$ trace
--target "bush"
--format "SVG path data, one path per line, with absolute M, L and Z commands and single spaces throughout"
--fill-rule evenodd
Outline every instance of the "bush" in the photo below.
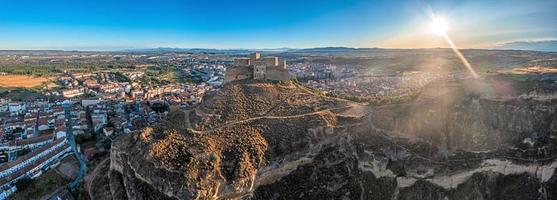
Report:
M 28 177 L 24 177 L 24 178 L 19 179 L 15 184 L 17 188 L 18 191 L 22 191 L 23 190 L 31 185 L 33 181 L 32 179 Z
M 26 154 L 31 152 L 32 151 L 28 148 L 23 148 L 25 149 L 22 149 L 17 152 L 18 156 L 22 156 Z
M 75 136 L 75 142 L 78 144 L 82 144 L 86 142 L 94 139 L 93 137 L 87 134 L 79 134 Z

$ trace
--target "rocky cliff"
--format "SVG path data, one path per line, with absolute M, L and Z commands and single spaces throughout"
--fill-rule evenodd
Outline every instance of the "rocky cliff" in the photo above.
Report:
M 531 156 L 539 155 L 541 157 L 557 153 L 554 144 L 557 137 L 557 99 L 491 98 L 483 98 L 486 94 L 469 87 L 464 83 L 449 83 L 451 84 L 441 83 L 435 84 L 427 88 L 417 100 L 407 104 L 378 107 L 370 120 L 379 127 L 428 140 L 438 146 L 448 150 L 486 151 L 509 148 L 519 148 L 525 151 L 522 153 Z
M 400 105 L 371 108 L 343 100 L 319 96 L 294 83 L 280 85 L 247 81 L 228 84 L 216 93 L 206 96 L 203 103 L 196 109 L 171 113 L 164 122 L 135 134 L 120 136 L 112 145 L 110 161 L 100 165 L 107 171 L 95 176 L 95 182 L 106 187 L 91 187 L 90 192 L 94 198 L 103 199 L 553 199 L 557 198 L 557 177 L 554 172 L 557 165 L 552 152 L 555 126 L 554 103 L 524 102 L 486 100 L 465 92 L 455 96 L 459 89 L 448 87 L 445 93 L 436 92 L 434 97 L 426 91 L 416 101 Z M 521 148 L 537 149 L 546 147 L 545 153 L 527 153 Z M 503 143 L 507 148 L 495 148 Z

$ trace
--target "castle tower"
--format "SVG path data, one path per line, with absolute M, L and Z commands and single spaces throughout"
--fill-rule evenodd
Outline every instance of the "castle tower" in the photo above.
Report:
M 252 63 L 255 61 L 260 59 L 261 57 L 260 53 L 256 52 L 257 53 L 253 53 L 250 55 L 250 59 Z
M 265 80 L 266 68 L 266 67 L 267 66 L 258 64 L 253 66 L 253 78 L 256 80 Z

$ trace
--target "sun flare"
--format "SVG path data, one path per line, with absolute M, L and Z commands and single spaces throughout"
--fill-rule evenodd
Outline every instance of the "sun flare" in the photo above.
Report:
M 429 27 L 431 32 L 436 35 L 441 36 L 445 39 L 453 51 L 463 63 L 465 66 L 470 72 L 474 78 L 478 78 L 479 76 L 474 69 L 467 59 L 464 56 L 453 42 L 447 33 L 448 27 L 448 21 L 444 18 L 433 15 L 432 15 L 430 27 Z
M 448 23 L 446 19 L 439 17 L 434 17 L 431 22 L 430 27 L 429 27 L 431 32 L 437 35 L 446 35 L 448 30 Z

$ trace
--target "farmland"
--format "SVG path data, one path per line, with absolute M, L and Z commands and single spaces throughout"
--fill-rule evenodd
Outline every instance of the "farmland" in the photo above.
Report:
M 49 81 L 53 79 L 54 78 L 48 77 L 37 77 L 33 76 L 17 75 L 0 75 L 0 87 L 5 88 L 32 88 L 40 86 L 44 83 L 48 83 Z

